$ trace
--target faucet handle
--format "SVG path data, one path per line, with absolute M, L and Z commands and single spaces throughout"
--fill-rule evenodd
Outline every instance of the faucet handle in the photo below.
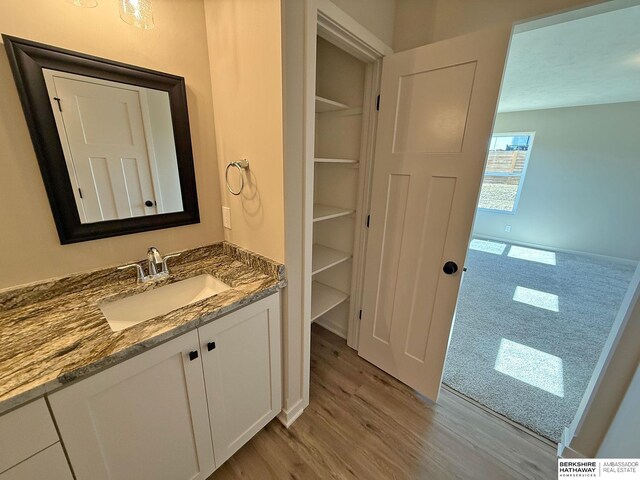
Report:
M 168 259 L 177 257 L 181 255 L 181 253 L 176 253 L 174 254 L 167 255 L 163 258 L 162 265 L 162 271 L 167 274 L 170 274 L 167 262 Z
M 159 264 L 162 262 L 162 256 L 161 256 L 159 251 L 156 247 L 152 246 L 148 248 L 147 254 L 149 261 L 152 261 Z
M 130 268 L 136 268 L 137 270 L 137 282 L 139 283 L 143 281 L 145 276 L 142 268 L 140 264 L 136 263 L 126 265 L 122 266 L 116 268 L 119 270 L 122 270 Z
M 156 247 L 153 246 L 148 249 L 147 253 L 148 267 L 149 275 L 153 276 L 160 272 L 158 272 L 158 266 L 162 267 L 163 261 L 162 257 L 160 253 Z

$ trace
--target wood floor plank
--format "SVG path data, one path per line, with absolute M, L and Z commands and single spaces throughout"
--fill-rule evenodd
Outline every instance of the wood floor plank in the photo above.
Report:
M 441 394 L 441 403 L 446 406 L 447 415 L 443 419 L 448 428 L 458 432 L 465 431 L 469 439 L 490 455 L 495 455 L 496 449 L 502 452 L 500 459 L 515 470 L 523 472 L 527 478 L 554 478 L 557 474 L 557 468 L 555 460 L 555 449 L 533 435 L 529 434 L 496 416 L 489 413 L 447 390 L 443 390 Z M 554 462 L 548 462 L 549 454 L 553 456 Z
M 397 441 L 407 448 L 412 442 L 420 447 L 419 456 L 433 462 L 443 463 L 447 468 L 450 475 L 459 478 L 471 478 L 474 474 L 483 473 L 496 478 L 523 478 L 505 468 L 505 473 L 495 471 L 495 458 L 489 457 L 465 436 L 448 428 L 442 421 L 443 413 L 434 409 L 431 403 L 425 401 L 412 403 L 399 401 L 393 390 L 386 392 L 377 384 L 366 384 L 358 393 L 353 403 L 357 406 L 354 410 L 366 409 L 380 416 L 381 419 L 389 419 L 385 431 L 398 432 L 400 435 Z M 380 408 L 380 400 L 386 402 L 387 408 Z M 466 462 L 457 462 L 463 455 Z
M 246 480 L 247 479 L 273 479 L 278 478 L 270 462 L 264 460 L 259 454 L 256 448 L 256 441 L 250 441 L 217 470 L 212 478 L 229 478 Z
M 281 429 L 286 431 L 280 423 L 272 422 L 265 429 L 265 435 L 256 436 L 254 444 L 257 452 L 263 460 L 269 463 L 275 475 L 273 478 L 281 479 L 320 480 L 322 477 L 306 462 L 302 458 L 291 446 L 291 442 L 282 442 L 275 431 Z
M 339 337 L 314 324 L 312 336 L 310 404 L 300 418 L 287 430 L 277 420 L 273 421 L 213 474 L 209 480 L 284 479 L 404 479 L 506 479 L 549 479 L 555 477 L 556 462 L 554 449 L 545 443 L 447 390 L 443 390 L 436 405 L 361 358 Z
M 418 471 L 432 478 L 443 477 L 447 470 L 430 456 L 430 452 L 426 450 L 421 440 L 398 427 L 393 418 L 383 415 L 373 409 L 369 409 L 353 401 L 341 404 L 328 397 L 321 397 L 311 406 L 311 413 L 326 412 L 326 418 L 331 419 L 335 429 L 341 432 L 345 437 L 350 438 L 353 444 L 353 453 L 375 464 L 379 473 L 376 478 L 421 478 L 415 476 Z M 451 474 L 449 478 L 461 478 Z

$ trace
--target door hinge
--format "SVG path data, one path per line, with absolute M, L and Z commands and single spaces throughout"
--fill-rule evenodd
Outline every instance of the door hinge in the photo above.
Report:
M 370 224 L 370 215 L 367 215 L 366 223 L 366 227 L 369 228 Z
M 61 101 L 62 100 L 58 97 L 54 97 L 54 100 L 57 102 L 58 106 L 60 112 L 62 112 Z
M 83 198 L 83 194 L 82 193 L 81 188 L 78 188 L 80 198 Z
M 379 111 L 380 109 L 380 95 L 377 95 L 376 102 L 376 111 Z
M 357 318 L 362 319 L 362 310 L 359 310 L 359 317 Z

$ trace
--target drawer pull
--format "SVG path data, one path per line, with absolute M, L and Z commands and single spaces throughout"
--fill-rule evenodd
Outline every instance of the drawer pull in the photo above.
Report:
M 216 348 L 216 343 L 214 342 L 209 342 L 208 341 L 207 346 L 208 351 L 211 351 Z
M 199 355 L 197 350 L 195 351 L 193 351 L 189 352 L 189 357 L 190 361 L 192 361 L 198 358 Z

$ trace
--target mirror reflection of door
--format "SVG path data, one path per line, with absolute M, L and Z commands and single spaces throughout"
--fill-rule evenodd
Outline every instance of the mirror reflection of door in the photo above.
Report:
M 44 74 L 70 178 L 81 223 L 88 223 L 183 211 L 168 94 L 165 92 L 45 69 Z

